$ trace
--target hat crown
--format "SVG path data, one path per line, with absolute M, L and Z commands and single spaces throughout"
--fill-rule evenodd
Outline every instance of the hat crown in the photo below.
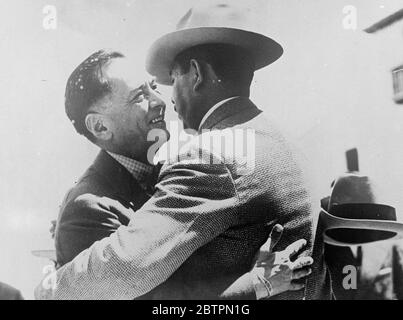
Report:
M 338 178 L 334 183 L 328 206 L 328 212 L 322 210 L 321 216 L 324 228 L 325 242 L 334 245 L 359 245 L 372 242 L 384 240 L 403 235 L 403 224 L 397 222 L 395 208 L 385 204 L 381 204 L 380 201 L 384 201 L 380 186 L 372 179 L 367 176 L 349 173 Z
M 380 189 L 374 180 L 369 178 L 368 176 L 348 173 L 340 177 L 335 181 L 329 202 L 329 212 L 337 216 L 346 218 L 348 217 L 343 215 L 339 208 L 344 208 L 349 218 L 356 219 L 372 219 L 377 216 L 384 214 L 390 218 L 389 211 L 392 210 L 394 215 L 396 210 L 394 208 L 380 203 Z M 360 207 L 365 209 L 366 214 L 365 218 L 360 212 L 361 211 Z M 395 215 L 393 219 L 396 220 Z
M 261 30 L 256 22 L 258 19 L 252 17 L 251 9 L 246 7 L 242 8 L 232 4 L 222 3 L 199 6 L 192 8 L 181 18 L 176 27 L 177 31 L 194 28 L 209 27 L 230 28 L 256 32 Z
M 181 52 L 192 47 L 207 44 L 224 44 L 233 45 L 243 49 L 249 53 L 254 62 L 254 70 L 258 70 L 273 63 L 281 57 L 283 53 L 283 47 L 273 39 L 267 36 L 265 31 L 266 27 L 267 17 L 261 14 L 264 11 L 261 6 L 255 9 L 244 5 L 238 7 L 232 4 L 226 3 L 221 0 L 218 3 L 205 5 L 205 1 L 203 6 L 198 5 L 187 12 L 180 20 L 175 31 L 164 34 L 153 43 L 148 51 L 146 62 L 146 69 L 151 75 L 155 76 L 158 83 L 166 85 L 171 85 L 170 71 L 176 56 Z
M 337 179 L 333 187 L 333 188 L 329 203 L 330 207 L 336 204 L 348 204 L 361 203 L 376 204 L 378 199 L 378 191 L 375 183 L 367 176 L 360 175 L 356 174 L 345 174 Z

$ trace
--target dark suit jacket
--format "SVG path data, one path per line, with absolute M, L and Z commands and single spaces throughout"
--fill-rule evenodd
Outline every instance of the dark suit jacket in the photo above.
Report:
M 0 281 L 0 300 L 23 300 L 23 298 L 19 290 L 16 289 L 4 283 L 1 283 Z
M 301 238 L 307 239 L 308 243 L 305 254 L 314 256 L 313 273 L 306 282 L 306 290 L 285 293 L 278 298 L 288 299 L 330 299 L 330 288 L 323 257 L 323 249 L 320 236 L 317 247 L 314 242 L 320 200 L 312 197 L 298 155 L 279 131 L 265 118 L 261 112 L 248 98 L 238 98 L 228 102 L 213 112 L 205 122 L 202 128 L 214 130 L 196 137 L 180 151 L 178 156 L 168 160 L 162 167 L 154 195 L 131 218 L 129 225 L 121 227 L 109 237 L 96 243 L 57 271 L 57 288 L 50 294 L 57 299 L 132 299 L 148 293 L 169 278 L 167 282 L 151 293 L 153 298 L 174 299 L 215 299 L 230 283 L 224 276 L 230 274 L 236 278 L 249 270 L 256 252 L 267 238 L 267 229 L 263 225 L 279 223 L 285 227 L 284 235 L 274 250 L 281 250 L 294 241 Z M 200 138 L 208 140 L 225 138 L 229 131 L 234 135 L 250 130 L 254 132 L 252 141 L 237 142 L 242 147 L 253 147 L 245 151 L 253 158 L 253 168 L 248 167 L 248 162 L 241 156 L 226 154 L 225 149 L 232 143 L 225 139 L 224 146 L 199 144 Z M 203 288 L 195 291 L 194 287 Z
M 67 193 L 60 210 L 56 229 L 55 242 L 58 266 L 61 266 L 70 261 L 82 251 L 90 247 L 93 243 L 106 237 L 117 230 L 119 226 L 128 224 L 132 213 L 143 205 L 149 198 L 131 174 L 105 151 L 101 151 L 93 163 L 79 180 L 77 184 Z

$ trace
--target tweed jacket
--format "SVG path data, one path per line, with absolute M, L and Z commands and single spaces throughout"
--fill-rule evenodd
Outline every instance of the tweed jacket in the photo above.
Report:
M 169 279 L 156 294 L 157 298 L 213 299 L 229 284 L 227 280 L 208 286 L 209 280 L 229 273 L 237 277 L 249 270 L 256 252 L 268 236 L 265 224 L 281 223 L 285 229 L 283 236 L 274 250 L 281 250 L 298 239 L 305 238 L 308 244 L 304 254 L 313 255 L 315 262 L 312 275 L 306 280 L 306 289 L 298 292 L 290 292 L 280 295 L 279 299 L 325 299 L 330 297 L 329 281 L 323 259 L 321 241 L 314 245 L 317 217 L 319 202 L 312 198 L 296 153 L 277 129 L 267 120 L 259 109 L 247 98 L 237 98 L 226 103 L 212 113 L 203 124 L 200 134 L 179 151 L 179 155 L 167 160 L 160 172 L 155 194 L 132 216 L 128 226 L 122 226 L 112 235 L 97 242 L 79 254 L 75 259 L 58 270 L 56 275 L 57 283 L 55 290 L 48 293 L 52 299 L 132 299 L 148 293 Z M 206 283 L 205 289 L 191 295 L 185 289 L 195 283 L 200 287 Z M 230 152 L 233 145 L 246 148 L 246 152 Z M 252 139 L 245 137 L 250 130 Z
M 72 260 L 82 251 L 88 248 L 94 243 L 110 235 L 123 225 L 128 225 L 131 214 L 142 206 L 150 197 L 139 185 L 138 181 L 122 166 L 105 151 L 101 151 L 94 162 L 77 183 L 67 194 L 60 209 L 57 226 L 55 240 L 58 268 Z M 232 284 L 231 288 L 220 293 L 220 298 L 236 299 L 241 297 L 256 298 L 251 279 L 247 277 L 243 277 L 241 282 L 238 278 L 236 284 Z M 204 284 L 194 283 L 186 287 L 189 292 L 197 294 L 207 286 L 212 285 L 218 280 L 213 278 L 210 284 Z M 148 294 L 136 299 L 151 299 L 161 295 L 162 289 L 166 288 L 165 284 L 161 285 Z M 231 281 L 235 278 L 231 275 L 226 275 L 227 281 Z

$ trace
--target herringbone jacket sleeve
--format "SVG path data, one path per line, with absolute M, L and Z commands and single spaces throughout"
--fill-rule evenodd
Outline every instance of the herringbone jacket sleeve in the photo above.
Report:
M 128 226 L 122 226 L 110 236 L 96 243 L 81 253 L 72 261 L 57 271 L 55 289 L 48 292 L 42 292 L 39 296 L 57 299 L 133 299 L 148 292 L 163 282 L 195 251 L 237 223 L 236 209 L 239 201 L 230 172 L 220 157 L 207 150 L 203 150 L 191 144 L 175 160 L 167 162 L 162 169 L 154 196 L 139 210 L 134 214 Z

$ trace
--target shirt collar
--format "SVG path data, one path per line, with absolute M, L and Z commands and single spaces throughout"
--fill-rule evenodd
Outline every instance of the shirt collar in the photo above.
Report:
M 107 153 L 112 157 L 119 163 L 139 182 L 142 187 L 148 187 L 149 185 L 154 183 L 153 178 L 154 166 L 143 163 L 125 156 L 116 154 L 111 152 Z
M 209 116 L 216 110 L 221 106 L 227 102 L 234 99 L 240 97 L 238 96 L 235 96 L 222 100 L 216 104 L 210 109 L 207 112 L 202 119 L 199 126 L 199 131 L 201 130 L 202 126 Z

